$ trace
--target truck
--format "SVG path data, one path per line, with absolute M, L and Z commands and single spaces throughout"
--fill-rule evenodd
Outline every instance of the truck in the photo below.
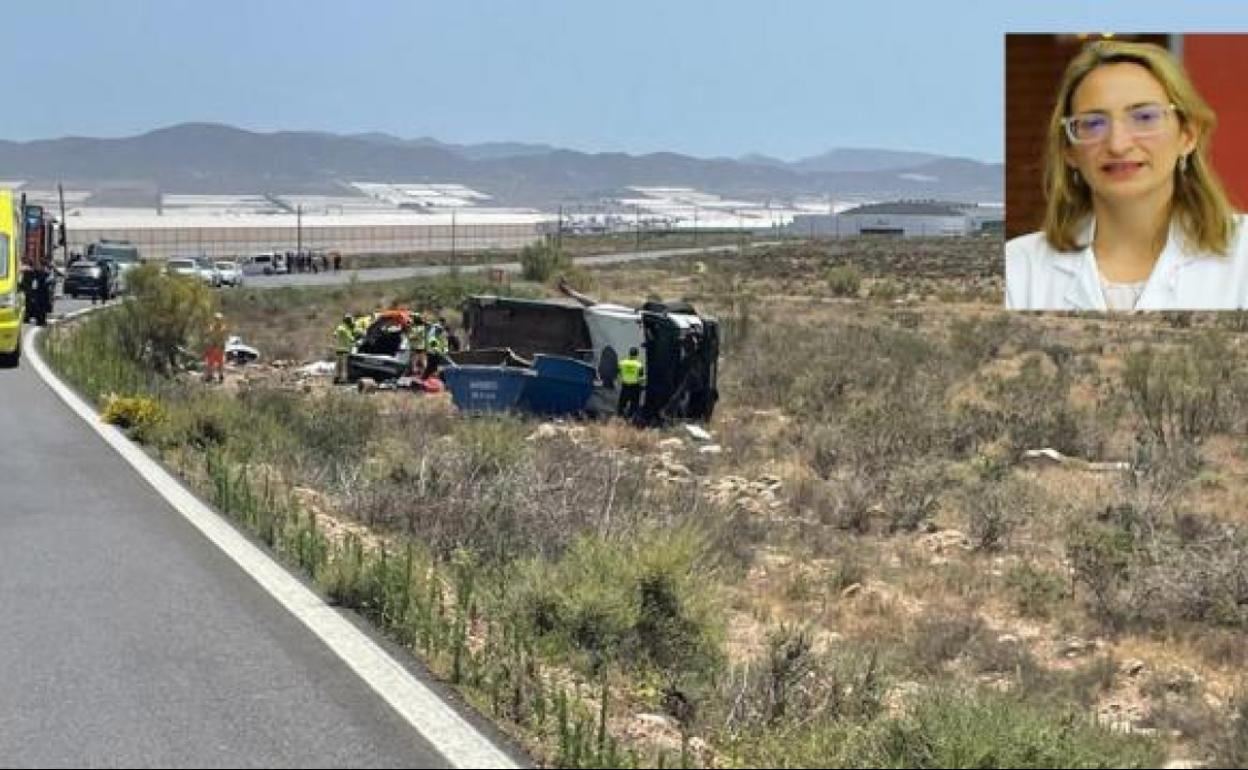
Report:
M 574 291 L 561 280 L 560 288 L 573 302 L 548 301 L 480 295 L 468 297 L 463 306 L 463 323 L 469 342 L 467 353 L 450 353 L 451 365 L 501 362 L 502 367 L 525 367 L 542 356 L 577 360 L 593 368 L 594 388 L 584 409 L 588 414 L 604 415 L 615 414 L 621 391 L 618 362 L 634 347 L 640 350 L 647 372 L 638 422 L 654 426 L 676 420 L 709 421 L 718 399 L 719 323 L 715 318 L 700 314 L 687 302 L 648 302 L 638 308 L 600 302 Z
M 25 293 L 19 289 L 19 266 L 24 245 L 22 239 L 23 222 L 18 204 L 14 202 L 12 191 L 0 188 L 0 368 L 12 368 L 18 365 L 21 353 L 22 317 L 25 304 Z
M 53 308 L 57 272 L 52 258 L 56 247 L 64 245 L 64 231 L 42 206 L 25 203 L 23 195 L 21 206 L 23 252 L 21 262 L 19 283 L 25 298 L 24 321 L 44 325 Z

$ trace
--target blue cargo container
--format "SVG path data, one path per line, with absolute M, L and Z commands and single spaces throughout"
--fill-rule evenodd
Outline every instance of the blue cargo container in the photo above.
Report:
M 541 414 L 564 414 L 582 411 L 592 393 L 596 372 L 592 366 L 576 359 L 539 354 L 534 357 L 533 370 L 537 376 L 527 382 L 521 398 L 521 406 L 530 411 Z
M 443 369 L 442 376 L 451 392 L 454 403 L 460 410 L 494 412 L 515 409 L 548 415 L 577 413 L 583 410 L 592 394 L 596 373 L 592 366 L 578 360 L 556 356 L 536 355 L 532 368 L 520 368 L 515 366 L 465 365 L 451 365 Z
M 440 373 L 443 380 L 451 391 L 453 402 L 458 408 L 465 411 L 502 412 L 516 408 L 527 383 L 535 377 L 532 371 L 513 367 L 466 365 L 444 367 Z

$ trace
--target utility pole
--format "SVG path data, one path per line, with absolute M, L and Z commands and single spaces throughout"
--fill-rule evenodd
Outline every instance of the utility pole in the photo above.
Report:
M 563 206 L 560 204 L 558 211 L 558 215 L 556 239 L 556 249 L 561 251 L 562 245 L 562 228 Z
M 296 209 L 297 221 L 297 245 L 296 256 L 301 255 L 302 253 L 302 227 L 301 223 L 302 215 L 302 205 L 298 204 Z
M 635 249 L 639 251 L 641 246 L 641 234 L 640 211 L 639 204 L 635 204 Z
M 698 242 L 698 209 L 696 205 L 694 207 L 694 216 L 693 225 L 694 235 L 693 244 L 696 249 Z

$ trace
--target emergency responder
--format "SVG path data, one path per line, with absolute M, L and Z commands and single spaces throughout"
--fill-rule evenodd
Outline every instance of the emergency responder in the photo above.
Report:
M 426 347 L 428 330 L 422 314 L 415 314 L 412 318 L 412 322 L 408 332 L 409 347 L 411 354 L 411 363 L 410 370 L 412 374 L 423 378 L 426 364 Z
M 19 287 L 26 295 L 27 299 L 26 318 L 34 321 L 39 326 L 45 325 L 53 304 L 52 294 L 54 277 L 52 269 L 43 267 L 29 267 L 23 264 Z
M 444 315 L 439 318 L 439 323 L 445 332 L 448 350 L 453 353 L 460 352 L 463 348 L 461 339 L 455 332 L 448 322 Z
M 427 361 L 423 375 L 425 379 L 437 374 L 444 361 L 448 348 L 447 334 L 445 328 L 439 324 L 433 323 L 429 327 L 426 343 L 426 355 Z
M 208 326 L 206 337 L 205 365 L 204 376 L 206 381 L 211 382 L 215 378 L 217 382 L 224 382 L 224 347 L 226 342 L 227 332 L 224 316 L 219 312 L 214 314 Z
M 334 330 L 336 365 L 335 382 L 342 383 L 348 381 L 348 358 L 356 340 L 354 319 L 350 314 L 346 314 Z
M 619 362 L 619 370 L 621 386 L 621 390 L 617 408 L 617 415 L 625 419 L 632 419 L 638 414 L 641 403 L 641 393 L 646 380 L 644 366 L 640 360 L 638 347 L 631 347 L 628 356 Z
M 354 319 L 355 337 L 357 343 L 363 341 L 367 334 L 368 329 L 371 324 L 372 320 L 371 314 L 355 314 Z
M 110 262 L 101 258 L 97 263 L 99 267 L 99 275 L 96 288 L 92 295 L 92 304 L 99 302 L 107 303 L 111 297 L 111 292 L 112 272 L 110 268 Z

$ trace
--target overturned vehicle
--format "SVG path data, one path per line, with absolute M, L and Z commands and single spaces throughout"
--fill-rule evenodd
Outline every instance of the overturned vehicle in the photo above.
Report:
M 393 380 L 408 374 L 412 363 L 412 354 L 407 334 L 412 324 L 412 314 L 405 310 L 386 310 L 374 315 L 361 339 L 354 347 L 348 357 L 347 372 L 348 381 L 354 382 L 363 377 L 369 377 L 380 381 Z
M 634 346 L 640 351 L 646 374 L 639 420 L 649 424 L 674 419 L 709 420 L 716 404 L 719 325 L 714 318 L 700 316 L 688 302 L 648 303 L 638 309 L 595 301 L 565 288 L 572 301 L 543 301 L 474 295 L 464 302 L 463 319 L 469 343 L 467 352 L 449 354 L 452 365 L 444 374 L 460 408 L 473 408 L 480 397 L 487 397 L 486 408 L 511 407 L 541 412 L 582 412 L 601 415 L 615 413 L 620 393 L 619 362 Z M 580 408 L 567 408 L 580 392 L 587 395 Z

